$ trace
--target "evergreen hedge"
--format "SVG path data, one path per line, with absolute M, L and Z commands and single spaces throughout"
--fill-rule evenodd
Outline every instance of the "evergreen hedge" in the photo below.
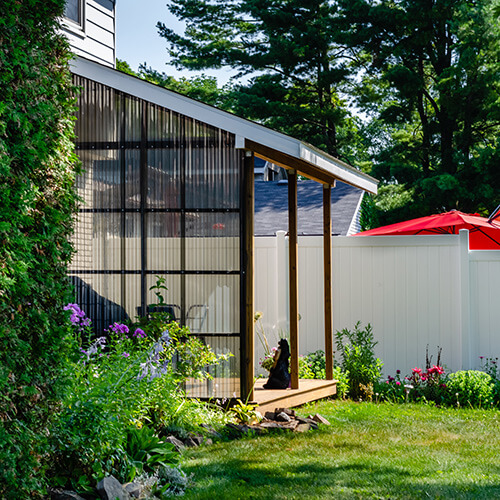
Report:
M 0 498 L 27 498 L 41 493 L 44 487 L 43 473 L 48 451 L 46 445 L 50 415 L 56 410 L 63 381 L 60 376 L 60 368 L 69 356 L 67 314 L 62 310 L 68 294 L 67 265 L 72 255 L 72 247 L 68 240 L 72 230 L 76 201 L 74 186 L 75 169 L 77 164 L 73 146 L 74 102 L 68 63 L 70 54 L 67 42 L 58 32 L 58 20 L 63 12 L 65 0 L 3 0 L 0 16 L 0 465 Z

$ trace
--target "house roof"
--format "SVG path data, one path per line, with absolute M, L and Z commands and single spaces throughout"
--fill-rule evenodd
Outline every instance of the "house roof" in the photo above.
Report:
M 232 133 L 236 135 L 236 147 L 253 151 L 256 155 L 286 168 L 296 170 L 301 174 L 326 184 L 333 184 L 336 179 L 376 194 L 378 181 L 370 176 L 304 142 L 227 112 L 150 83 L 138 78 L 77 56 L 72 62 L 71 71 L 75 74 L 81 76 L 158 105 L 213 126 Z
M 274 236 L 278 230 L 288 231 L 288 202 L 287 183 L 282 181 L 275 182 L 271 181 L 267 182 L 255 182 L 255 204 L 254 235 L 259 236 Z M 298 210 L 298 235 L 323 235 L 323 189 L 320 184 L 310 181 L 298 181 L 297 186 Z M 338 181 L 332 191 L 332 231 L 334 235 L 345 236 L 349 234 L 349 229 L 355 220 L 363 194 L 362 190 Z

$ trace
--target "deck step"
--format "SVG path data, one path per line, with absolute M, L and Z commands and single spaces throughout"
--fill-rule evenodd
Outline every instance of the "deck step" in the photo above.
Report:
M 268 411 L 273 411 L 277 407 L 287 407 L 289 408 L 299 406 L 303 404 L 336 395 L 337 389 L 337 381 L 333 380 L 311 380 L 299 380 L 299 389 L 292 389 L 278 390 L 272 389 L 268 390 L 263 388 L 265 380 L 258 380 L 255 386 L 254 393 L 254 404 L 258 404 L 258 409 L 260 413 Z

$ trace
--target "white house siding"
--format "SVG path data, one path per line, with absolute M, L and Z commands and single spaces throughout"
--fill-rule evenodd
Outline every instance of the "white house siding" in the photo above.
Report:
M 384 375 L 393 375 L 398 368 L 405 374 L 416 366 L 425 367 L 426 346 L 435 363 L 438 346 L 443 348 L 441 361 L 450 370 L 480 368 L 479 356 L 500 357 L 500 308 L 497 303 L 500 292 L 500 251 L 468 251 L 467 234 L 456 235 L 361 237 L 332 237 L 332 267 L 334 331 L 344 328 L 352 329 L 359 320 L 363 326 L 371 323 L 377 343 L 375 350 L 384 363 Z M 305 236 L 299 238 L 299 352 L 303 354 L 324 348 L 323 269 L 322 237 Z M 278 326 L 286 331 L 288 323 L 288 309 L 285 305 L 278 308 L 276 304 L 288 301 L 288 285 L 287 270 L 279 272 L 275 262 L 286 268 L 288 251 L 287 240 L 284 235 L 274 238 L 255 238 L 255 294 L 256 310 L 262 311 L 264 325 L 270 331 Z M 257 361 L 262 354 L 262 348 L 256 341 Z
M 115 3 L 111 0 L 86 0 L 84 15 L 83 29 L 79 29 L 70 22 L 66 20 L 62 20 L 62 28 L 69 41 L 72 50 L 75 54 L 110 67 L 115 67 Z

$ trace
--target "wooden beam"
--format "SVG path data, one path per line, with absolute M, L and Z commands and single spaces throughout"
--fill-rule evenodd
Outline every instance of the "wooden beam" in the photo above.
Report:
M 257 156 L 288 170 L 295 170 L 302 175 L 321 183 L 330 184 L 334 182 L 336 178 L 329 174 L 316 168 L 303 160 L 294 157 L 247 139 L 245 141 L 245 146 L 255 152 Z
M 324 265 L 324 304 L 325 336 L 326 372 L 326 380 L 333 380 L 333 328 L 332 305 L 332 284 L 331 280 L 332 268 L 332 264 L 331 260 L 332 250 L 331 242 L 332 236 L 331 205 L 331 186 L 323 185 L 323 243 Z
M 242 184 L 242 197 L 241 202 L 243 210 L 243 215 L 241 241 L 242 249 L 241 268 L 243 272 L 241 285 L 243 294 L 241 311 L 242 339 L 241 350 L 242 354 L 241 373 L 241 396 L 253 401 L 255 344 L 254 329 L 254 155 L 249 151 L 245 151 Z
M 290 362 L 291 374 L 291 389 L 298 389 L 299 385 L 299 378 L 298 374 L 299 370 L 299 355 L 298 350 L 299 346 L 298 339 L 298 324 L 299 320 L 298 303 L 298 248 L 297 225 L 297 173 L 293 171 L 288 173 L 288 195 L 289 239 L 289 297 L 290 303 L 289 307 L 290 311 L 290 346 L 291 358 Z

